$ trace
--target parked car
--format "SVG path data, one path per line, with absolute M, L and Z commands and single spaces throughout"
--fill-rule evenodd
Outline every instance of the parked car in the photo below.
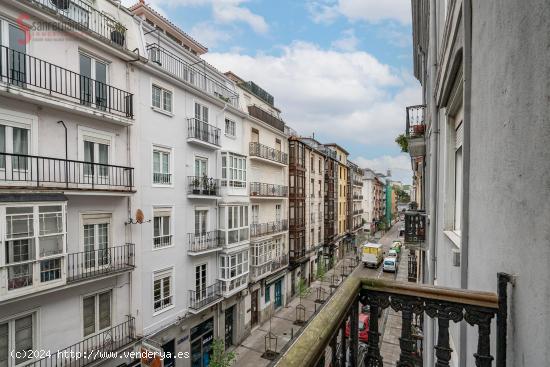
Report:
M 369 342 L 368 341 L 369 319 L 369 315 L 364 313 L 360 313 L 359 316 L 359 341 L 365 343 Z M 349 320 L 346 325 L 345 334 L 346 338 L 350 338 L 350 331 L 351 327 L 350 322 Z
M 399 257 L 399 251 L 398 253 L 396 249 L 393 248 L 388 251 L 388 257 L 394 257 L 398 259 Z
M 383 271 L 386 272 L 397 272 L 398 266 L 398 262 L 396 257 L 385 257 L 383 263 Z
M 397 253 L 400 253 L 402 248 L 402 244 L 401 241 L 397 240 L 396 240 L 392 242 L 392 244 L 391 249 L 395 249 Z

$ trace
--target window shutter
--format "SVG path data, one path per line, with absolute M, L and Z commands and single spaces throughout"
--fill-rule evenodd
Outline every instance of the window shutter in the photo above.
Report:
M 462 121 L 456 129 L 455 138 L 455 149 L 457 149 L 462 146 L 463 142 L 463 129 L 464 123 L 463 125 Z

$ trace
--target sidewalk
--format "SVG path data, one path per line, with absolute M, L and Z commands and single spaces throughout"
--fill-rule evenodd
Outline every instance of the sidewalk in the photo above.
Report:
M 270 329 L 270 321 L 266 321 L 257 328 L 253 329 L 251 333 L 235 350 L 237 355 L 235 365 L 241 367 L 256 367 L 267 366 L 271 361 L 262 357 L 265 351 L 265 337 L 268 333 Z M 271 320 L 271 332 L 277 336 L 277 348 L 276 352 L 280 352 L 285 346 L 304 326 L 295 325 L 296 315 L 296 307 L 300 302 L 299 298 L 295 297 L 288 305 L 275 312 Z M 306 309 L 306 320 L 308 320 L 325 304 L 321 304 L 314 302 L 317 298 L 317 290 L 320 286 L 326 293 L 325 297 L 329 297 L 335 290 L 331 285 L 332 276 L 335 274 L 334 280 L 338 275 L 338 284 L 341 284 L 342 280 L 340 276 L 342 269 L 342 265 L 345 265 L 347 275 L 352 270 L 349 266 L 356 254 L 348 253 L 345 258 L 339 261 L 334 268 L 327 272 L 323 283 L 316 281 L 311 283 L 311 292 L 308 297 L 301 300 Z

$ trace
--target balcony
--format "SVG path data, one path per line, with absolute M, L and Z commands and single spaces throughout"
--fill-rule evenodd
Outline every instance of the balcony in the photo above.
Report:
M 227 103 L 236 108 L 239 106 L 238 99 L 238 94 L 233 90 L 226 87 L 224 83 L 216 80 L 205 74 L 201 67 L 194 67 L 178 56 L 163 48 L 157 44 L 148 44 L 146 48 L 149 60 L 155 65 L 184 82 L 206 93 Z
M 238 276 L 231 279 L 220 279 L 221 285 L 221 289 L 224 297 L 227 298 L 246 288 L 248 286 L 249 274 L 248 272 Z
M 405 211 L 405 225 L 404 242 L 407 244 L 421 244 L 425 242 L 426 216 L 423 211 Z
M 73 28 L 74 31 L 84 32 L 88 32 L 96 36 L 105 42 L 115 46 L 125 48 L 126 28 L 114 19 L 91 6 L 89 2 L 82 0 L 27 0 L 27 2 L 42 10 L 46 11 L 60 17 Z
M 100 277 L 108 276 L 122 272 L 133 270 L 135 266 L 135 244 L 126 244 L 122 246 L 110 247 L 102 249 L 67 254 L 67 283 L 70 283 L 92 279 Z
M 89 190 L 122 191 L 130 192 L 134 191 L 133 183 L 134 177 L 134 168 L 130 167 L 96 163 L 22 154 L 0 153 L 0 187 L 19 188 L 29 188 L 63 190 Z
M 135 333 L 135 321 L 134 317 L 128 317 L 127 321 L 109 328 L 97 334 L 95 334 L 83 340 L 64 349 L 52 351 L 51 356 L 36 360 L 26 365 L 32 367 L 53 367 L 58 366 L 77 367 L 82 367 L 93 364 L 97 365 L 101 360 L 105 359 L 112 358 L 111 352 L 118 352 L 129 346 L 133 343 L 137 342 L 138 338 Z M 87 356 L 79 358 L 78 355 Z
M 251 142 L 249 145 L 249 154 L 251 159 L 258 158 L 266 161 L 267 162 L 271 162 L 278 165 L 288 165 L 288 156 L 287 154 L 275 149 L 256 142 Z
M 4 46 L 0 46 L 0 65 L 4 65 L 0 70 L 0 81 L 5 85 L 5 92 L 22 94 L 35 99 L 36 91 L 48 99 L 51 103 L 58 104 L 61 99 L 73 103 L 77 110 L 81 107 L 94 109 L 94 116 L 107 114 L 125 118 L 118 122 L 126 126 L 132 123 L 127 119 L 133 119 L 133 94 L 104 83 L 37 58 Z
M 425 149 L 426 145 L 424 136 L 425 134 L 425 113 L 426 105 L 418 105 L 416 106 L 410 106 L 406 108 L 406 135 L 408 139 L 408 149 L 411 157 L 420 157 L 425 155 Z
M 389 307 L 402 315 L 401 337 L 397 345 L 400 349 L 398 366 L 422 366 L 422 360 L 418 357 L 422 350 L 418 343 L 423 338 L 421 325 L 413 325 L 413 319 L 427 317 L 437 322 L 437 339 L 434 366 L 449 366 L 452 352 L 450 344 L 449 326 L 450 322 L 458 323 L 463 320 L 476 328 L 478 334 L 477 343 L 477 351 L 473 356 L 476 366 L 491 366 L 493 358 L 490 350 L 491 344 L 492 319 L 496 317 L 496 366 L 505 366 L 506 334 L 507 325 L 506 290 L 507 275 L 499 273 L 499 295 L 494 293 L 423 285 L 414 285 L 410 283 L 370 278 L 348 277 L 317 315 L 313 317 L 303 331 L 273 365 L 281 367 L 309 367 L 330 365 L 335 366 L 383 366 L 383 358 L 381 354 L 379 322 L 370 322 L 367 345 L 360 352 L 359 343 L 359 307 L 369 305 L 369 320 L 378 320 L 379 314 Z M 351 338 L 345 338 L 345 331 L 349 319 Z M 423 353 L 434 353 L 431 349 Z
M 216 251 L 221 250 L 222 246 L 219 241 L 218 231 L 212 231 L 199 234 L 192 233 L 188 233 L 188 255 L 192 256 L 196 256 L 205 254 Z
M 256 182 L 250 182 L 250 194 L 251 198 L 255 199 L 266 198 L 284 198 L 288 197 L 288 186 L 279 185 Z
M 244 242 L 250 240 L 250 231 L 249 227 L 242 227 L 244 228 L 239 228 L 223 230 L 220 229 L 218 232 L 218 235 L 220 246 L 224 247 L 239 246 Z
M 252 223 L 250 227 L 250 238 L 257 238 L 263 236 L 270 235 L 282 232 L 288 230 L 288 220 L 281 220 L 265 223 Z
M 300 248 L 296 249 L 290 249 L 289 252 L 289 259 L 290 263 L 299 263 L 306 259 L 306 254 L 307 254 L 306 250 L 304 246 L 300 246 Z
M 255 105 L 248 105 L 248 111 L 250 115 L 266 123 L 272 127 L 282 132 L 286 131 L 285 130 L 285 124 L 282 120 L 266 111 L 259 107 Z
M 210 198 L 215 199 L 220 196 L 220 180 L 203 176 L 188 176 L 188 197 L 193 198 Z
M 291 231 L 297 231 L 305 229 L 305 219 L 302 217 L 296 217 L 289 220 L 289 227 Z
M 188 118 L 188 137 L 187 141 L 199 145 L 212 149 L 219 149 L 221 146 L 220 135 L 221 137 L 221 130 L 218 128 L 200 120 L 195 118 Z
M 197 292 L 196 290 L 189 290 L 189 308 L 190 312 L 194 314 L 199 313 L 205 309 L 215 304 L 223 298 L 222 285 L 220 281 L 216 281 L 215 283 Z
M 252 281 L 257 281 L 287 266 L 288 266 L 288 255 L 283 255 L 277 258 L 269 260 L 262 264 L 256 265 L 251 263 L 250 272 L 250 276 Z

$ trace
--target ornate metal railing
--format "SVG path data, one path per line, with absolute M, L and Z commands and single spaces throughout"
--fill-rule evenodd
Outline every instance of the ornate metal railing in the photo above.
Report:
M 221 288 L 221 281 L 216 281 L 215 283 L 203 289 L 198 290 L 189 290 L 189 308 L 197 311 L 223 298 L 223 294 Z
M 188 252 L 192 253 L 212 250 L 223 247 L 219 240 L 219 231 L 215 230 L 216 231 L 212 231 L 199 234 L 192 233 L 188 233 Z
M 426 105 L 417 105 L 415 106 L 410 106 L 406 107 L 406 136 L 409 137 L 423 136 L 425 132 L 425 113 Z
M 125 245 L 114 247 L 107 247 L 103 249 L 99 249 L 67 254 L 67 282 L 74 282 L 107 275 L 113 273 L 130 270 L 134 268 L 135 264 L 135 244 L 125 244 Z
M 222 145 L 221 144 L 220 138 L 221 134 L 221 130 L 214 126 L 200 120 L 196 118 L 188 118 L 188 138 L 192 139 L 196 139 L 218 146 Z
M 0 80 L 4 83 L 27 90 L 43 93 L 76 102 L 82 105 L 90 107 L 109 113 L 133 119 L 133 94 L 112 86 L 40 59 L 4 46 L 0 46 Z
M 51 356 L 41 359 L 36 360 L 25 366 L 38 367 L 83 367 L 92 364 L 96 364 L 102 359 L 111 358 L 114 354 L 109 353 L 118 351 L 128 346 L 137 340 L 135 329 L 135 321 L 134 317 L 129 316 L 127 321 L 109 328 L 97 334 L 95 334 L 83 340 L 64 349 L 50 352 Z
M 5 182 L 11 185 L 23 186 L 80 189 L 127 190 L 133 189 L 134 168 L 128 167 L 57 158 L 0 152 L 0 185 Z
M 275 149 L 256 142 L 251 142 L 249 145 L 249 152 L 250 156 L 257 157 L 273 161 L 279 163 L 284 164 L 288 164 L 288 155 L 285 153 Z
M 417 347 L 416 331 L 420 324 L 414 325 L 416 317 L 429 317 L 437 322 L 437 342 L 435 348 L 435 366 L 448 366 L 452 351 L 449 340 L 449 323 L 465 320 L 468 324 L 477 327 L 478 337 L 477 351 L 473 356 L 477 367 L 490 367 L 494 358 L 491 354 L 491 320 L 496 317 L 496 366 L 502 367 L 506 366 L 506 282 L 510 280 L 508 275 L 499 273 L 499 294 L 484 292 L 422 285 L 371 278 L 360 279 L 354 276 L 348 278 L 320 312 L 309 323 L 288 349 L 283 351 L 275 366 L 293 367 L 333 366 L 383 366 L 383 358 L 381 354 L 380 335 L 378 322 L 369 322 L 367 346 L 362 353 L 359 349 L 359 305 L 368 306 L 369 320 L 378 320 L 379 313 L 389 307 L 401 313 L 402 320 L 398 366 L 417 366 L 422 365 Z M 350 336 L 346 338 L 346 328 Z
M 253 238 L 276 233 L 288 230 L 288 220 L 282 220 L 264 223 L 252 223 L 250 226 L 250 237 Z
M 250 115 L 257 118 L 278 130 L 285 132 L 285 125 L 283 121 L 277 117 L 271 114 L 259 107 L 255 105 L 248 105 L 248 111 Z
M 405 214 L 405 228 L 404 239 L 405 243 L 420 243 L 425 241 L 426 223 L 426 214 L 422 211 L 406 211 Z
M 213 196 L 219 196 L 220 183 L 219 179 L 210 178 L 205 176 L 188 176 L 188 194 L 194 195 Z
M 213 96 L 218 98 L 234 107 L 238 107 L 238 92 L 226 87 L 223 83 L 212 78 L 202 70 L 202 65 L 191 65 L 181 58 L 162 47 L 157 44 L 148 44 L 146 47 L 149 60 L 177 78 Z
M 408 262 L 408 281 L 412 282 L 416 282 L 418 279 L 418 273 L 417 268 L 418 264 L 416 255 L 412 252 L 409 253 Z
M 24 0 L 21 2 L 26 2 L 60 16 L 69 24 L 69 30 L 76 31 L 88 31 L 98 36 L 103 40 L 118 46 L 125 47 L 126 28 L 121 23 L 102 12 L 94 8 L 88 1 L 80 0 Z
M 250 196 L 255 197 L 253 196 L 268 197 L 288 197 L 288 186 L 279 185 L 256 182 L 250 182 Z

